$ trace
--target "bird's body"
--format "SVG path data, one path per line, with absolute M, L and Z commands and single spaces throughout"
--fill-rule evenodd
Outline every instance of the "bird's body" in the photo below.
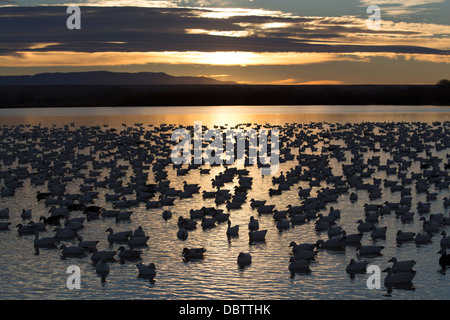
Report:
M 414 271 L 412 269 L 416 263 L 416 261 L 412 260 L 403 261 L 399 261 L 394 257 L 387 262 L 393 262 L 392 271 L 395 275 L 395 273 L 404 272 L 410 272 Z
M 356 261 L 353 259 L 351 259 L 349 264 L 348 264 L 346 268 L 346 272 L 350 274 L 360 273 L 364 273 L 366 272 L 366 268 L 368 264 L 368 262 L 366 261 Z

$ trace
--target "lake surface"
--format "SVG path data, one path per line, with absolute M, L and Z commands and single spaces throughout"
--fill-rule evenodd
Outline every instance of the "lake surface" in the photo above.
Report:
M 101 282 L 89 257 L 62 259 L 60 251 L 55 249 L 43 249 L 35 256 L 32 235 L 19 236 L 15 227 L 18 223 L 29 223 L 21 218 L 21 209 L 32 209 L 32 220 L 37 221 L 41 215 L 48 216 L 50 207 L 36 200 L 37 191 L 47 192 L 47 184 L 35 187 L 29 178 L 23 178 L 23 187 L 17 188 L 14 196 L 0 198 L 0 209 L 10 208 L 10 218 L 1 220 L 11 222 L 10 231 L 0 231 L 0 299 L 373 299 L 450 299 L 450 274 L 439 272 L 440 232 L 433 235 L 431 244 L 417 246 L 414 242 L 397 244 L 396 231 L 422 233 L 421 215 L 428 219 L 431 213 L 442 213 L 448 217 L 450 209 L 443 206 L 443 198 L 449 195 L 448 189 L 439 190 L 435 185 L 430 185 L 429 192 L 438 194 L 436 200 L 430 201 L 430 213 L 419 215 L 416 208 L 418 202 L 428 202 L 425 193 L 418 193 L 413 184 L 409 185 L 412 199 L 411 210 L 416 213 L 412 221 L 404 223 L 394 213 L 382 216 L 376 226 L 388 226 L 386 239 L 374 242 L 368 232 L 364 233 L 361 244 L 385 246 L 380 257 L 357 257 L 355 247 L 347 246 L 343 253 L 320 249 L 307 274 L 291 274 L 288 268 L 291 255 L 290 241 L 314 243 L 320 239 L 328 240 L 327 232 L 316 232 L 314 220 L 279 231 L 271 214 L 260 215 L 250 207 L 249 199 L 265 200 L 279 210 L 284 210 L 288 204 L 299 206 L 298 186 L 309 188 L 308 181 L 300 181 L 279 196 L 268 197 L 268 189 L 274 187 L 270 176 L 263 177 L 256 166 L 246 167 L 253 180 L 252 187 L 242 208 L 229 211 L 232 225 L 240 225 L 239 237 L 228 239 L 226 235 L 227 223 L 219 223 L 215 228 L 204 230 L 199 225 L 184 242 L 176 238 L 178 216 L 189 217 L 189 210 L 215 206 L 214 199 L 203 199 L 201 193 L 186 199 L 176 199 L 172 207 L 147 209 L 144 202 L 132 208 L 131 220 L 118 222 L 110 218 L 88 221 L 78 233 L 86 240 L 99 240 L 98 250 L 117 250 L 118 245 L 109 246 L 105 229 L 112 228 L 116 231 L 134 230 L 140 225 L 149 237 L 148 247 L 142 248 L 142 263 L 154 262 L 158 271 L 155 284 L 137 277 L 136 262 L 109 263 L 111 271 L 105 283 Z M 352 125 L 370 127 L 369 133 L 381 137 L 386 134 L 383 125 L 399 122 L 398 127 L 412 135 L 419 130 L 437 130 L 448 137 L 450 116 L 450 107 L 418 106 L 234 106 L 230 107 L 193 107 L 148 108 L 144 107 L 92 108 L 0 109 L 0 124 L 3 128 L 0 151 L 12 156 L 30 147 L 33 140 L 24 133 L 34 130 L 42 135 L 34 140 L 39 148 L 47 133 L 52 132 L 58 139 L 51 143 L 64 149 L 69 145 L 70 132 L 78 133 L 89 129 L 89 140 L 100 142 L 106 131 L 115 128 L 110 134 L 119 136 L 136 135 L 146 142 L 146 133 L 163 124 L 193 126 L 195 121 L 202 121 L 203 126 L 233 126 L 244 123 L 290 127 L 298 134 L 301 130 L 317 138 L 313 150 L 306 146 L 305 153 L 318 156 L 330 144 L 343 147 L 349 142 L 342 140 L 343 132 L 352 132 Z M 370 274 L 357 274 L 353 279 L 345 271 L 350 259 L 365 260 L 383 270 L 392 264 L 387 261 L 393 257 L 402 260 L 416 260 L 413 288 L 395 290 L 387 295 L 383 280 L 387 273 L 382 273 L 381 289 L 368 290 L 366 283 Z M 400 193 L 384 188 L 381 198 L 370 200 L 367 191 L 350 188 L 348 193 L 341 194 L 336 202 L 328 204 L 322 212 L 325 216 L 331 206 L 342 211 L 337 223 L 350 234 L 357 233 L 357 221 L 365 217 L 363 204 L 368 203 L 400 202 Z M 226 169 L 223 165 L 211 168 L 210 174 L 202 175 L 197 169 L 179 177 L 170 164 L 167 169 L 172 188 L 183 189 L 183 182 L 200 185 L 200 190 L 214 191 L 210 180 Z M 247 225 L 251 215 L 259 219 L 260 229 L 268 229 L 265 243 L 249 244 Z M 435 145 L 443 142 L 425 141 L 432 148 L 420 152 L 419 156 L 425 158 L 431 156 L 441 159 L 441 171 L 448 160 L 449 148 L 435 150 Z M 66 285 L 69 265 L 78 265 L 81 270 L 81 289 L 69 290 Z M 97 162 L 115 157 L 116 148 L 102 154 L 93 151 L 92 146 L 74 148 L 75 154 L 92 155 Z M 181 254 L 184 247 L 206 247 L 205 259 L 184 262 Z M 377 151 L 369 150 L 363 156 L 365 164 L 370 157 L 379 156 L 382 165 L 393 159 L 390 151 L 376 145 Z M 343 175 L 342 164 L 351 164 L 352 155 L 347 149 L 343 163 L 331 156 L 329 166 L 335 176 Z M 107 188 L 98 188 L 99 195 L 94 204 L 112 210 L 112 203 L 105 200 L 105 195 L 113 192 Z M 11 164 L 0 163 L 1 172 L 25 166 L 29 172 L 37 172 L 31 165 L 32 161 L 22 164 L 16 160 Z M 253 258 L 252 264 L 242 269 L 235 262 L 240 252 L 250 252 Z M 363 182 L 371 182 L 372 178 L 398 180 L 397 175 L 390 175 L 385 171 L 376 171 Z M 67 182 L 66 193 L 79 193 L 83 178 Z M 287 172 L 299 164 L 295 159 L 281 164 L 278 175 Z M 408 176 L 426 170 L 415 160 L 405 172 Z M 123 179 L 124 185 L 132 181 L 133 171 L 129 166 Z M 333 185 L 322 181 L 320 186 L 312 188 L 311 197 L 322 189 Z M 166 208 L 173 212 L 173 217 L 165 222 L 161 215 Z M 327 131 L 340 133 L 325 142 L 322 135 Z M 103 167 L 97 180 L 105 179 L 111 170 Z M 236 178 L 222 188 L 232 190 L 239 183 Z M 54 235 L 52 226 L 39 237 L 50 237 Z M 117 158 L 119 165 L 129 165 L 126 156 Z M 352 203 L 348 197 L 352 191 L 358 195 L 358 201 Z M 147 183 L 156 183 L 150 166 Z M 88 160 L 88 167 L 80 172 L 88 176 L 93 164 Z M 73 211 L 69 217 L 85 217 L 81 211 Z M 18 139 L 9 138 L 15 127 Z M 77 245 L 77 240 L 62 242 L 68 245 Z M 450 226 L 443 226 L 439 229 L 450 233 Z M 293 147 L 292 153 L 297 156 L 300 149 Z M 5 185 L 5 180 L 0 178 L 0 187 Z M 407 141 L 407 145 L 414 146 L 415 141 Z M 334 124 L 350 124 L 340 128 Z M 227 212 L 224 204 L 217 206 Z

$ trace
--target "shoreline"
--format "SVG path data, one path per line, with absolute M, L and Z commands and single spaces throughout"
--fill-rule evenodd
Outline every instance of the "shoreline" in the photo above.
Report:
M 296 86 L 288 85 L 87 85 L 83 86 L 75 85 L 59 85 L 57 86 L 0 86 L 0 108 L 29 108 L 80 107 L 154 107 L 231 106 L 286 106 L 325 105 L 332 106 L 345 105 L 349 106 L 368 105 L 384 106 L 388 105 L 433 106 L 450 106 L 450 88 L 433 85 L 300 85 Z

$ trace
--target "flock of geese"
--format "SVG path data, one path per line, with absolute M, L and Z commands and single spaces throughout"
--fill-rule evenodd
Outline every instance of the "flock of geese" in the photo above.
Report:
M 450 263 L 446 250 L 450 245 L 450 239 L 444 228 L 450 224 L 450 216 L 443 213 L 450 207 L 450 197 L 440 198 L 439 192 L 448 193 L 450 182 L 448 153 L 445 160 L 435 154 L 449 149 L 449 122 L 435 123 L 385 123 L 335 124 L 315 123 L 278 126 L 242 124 L 234 128 L 276 128 L 280 130 L 279 164 L 292 163 L 290 168 L 271 177 L 272 187 L 264 191 L 267 195 L 258 199 L 247 199 L 248 192 L 258 188 L 250 174 L 249 148 L 255 148 L 246 140 L 245 168 L 221 164 L 209 166 L 196 164 L 176 165 L 171 162 L 171 132 L 179 127 L 175 125 L 123 126 L 122 130 L 106 125 L 91 127 L 68 125 L 61 128 L 23 125 L 17 126 L 3 126 L 0 136 L 0 162 L 1 199 L 14 197 L 17 189 L 22 188 L 25 180 L 29 179 L 36 191 L 36 201 L 45 203 L 49 211 L 36 213 L 25 207 L 20 214 L 23 222 L 16 225 L 19 236 L 34 235 L 34 246 L 38 255 L 40 249 L 59 249 L 63 258 L 84 257 L 89 256 L 103 283 L 110 272 L 110 265 L 114 262 L 140 261 L 136 266 L 137 275 L 155 282 L 157 262 L 141 263 L 141 256 L 149 238 L 141 226 L 135 230 L 116 232 L 111 228 L 103 230 L 108 243 L 121 245 L 115 250 L 98 250 L 96 246 L 101 241 L 82 239 L 82 230 L 86 223 L 93 224 L 99 219 L 131 220 L 134 208 L 144 205 L 147 210 L 161 209 L 161 219 L 168 220 L 178 214 L 176 237 L 181 241 L 188 239 L 190 232 L 200 227 L 204 229 L 214 228 L 221 223 L 227 223 L 226 237 L 241 236 L 243 225 L 232 225 L 234 212 L 240 212 L 248 206 L 252 213 L 245 231 L 251 244 L 265 241 L 268 229 L 260 229 L 258 216 L 271 215 L 278 230 L 282 231 L 297 225 L 308 224 L 324 237 L 316 242 L 306 243 L 289 242 L 292 252 L 287 268 L 292 274 L 309 272 L 319 250 L 343 251 L 348 247 L 355 248 L 355 259 L 350 260 L 345 271 L 351 275 L 366 273 L 368 262 L 363 258 L 381 256 L 384 245 L 362 245 L 361 240 L 366 233 L 372 240 L 386 239 L 387 226 L 379 226 L 380 217 L 393 214 L 405 224 L 416 219 L 423 222 L 423 229 L 416 232 L 396 231 L 396 243 L 414 242 L 418 245 L 428 245 L 440 234 L 440 248 L 436 261 L 444 270 Z M 387 287 L 411 283 L 416 273 L 414 260 L 399 261 L 394 257 L 388 261 L 393 265 L 383 270 L 387 275 L 384 282 Z M 346 208 L 339 206 L 339 197 L 348 197 L 351 202 L 358 202 L 358 194 L 361 190 L 367 192 L 370 203 L 361 204 L 361 215 L 355 219 L 357 233 L 351 233 L 338 224 L 342 214 L 346 215 Z M 182 189 L 173 188 L 169 175 L 182 180 L 193 171 L 199 171 L 211 184 L 211 188 L 202 190 L 201 185 L 184 181 Z M 184 212 L 172 212 L 171 206 L 192 197 L 214 200 L 215 205 L 198 208 L 186 208 Z M 282 208 L 269 204 L 271 200 L 290 190 L 298 190 L 298 200 Z M 179 255 L 186 260 L 203 259 L 208 248 L 186 248 Z M 10 214 L 20 215 L 6 207 L 0 209 L 0 231 L 8 231 Z M 237 257 L 237 265 L 244 267 L 252 263 L 252 254 L 242 251 Z M 388 189 L 399 198 L 396 202 L 381 202 L 382 194 Z M 338 176 L 330 166 L 330 161 L 337 161 L 343 172 Z M 79 182 L 79 193 L 68 193 L 68 184 Z M 442 201 L 442 212 L 431 212 L 431 204 Z M 424 194 L 427 202 L 412 202 L 415 194 Z M 50 226 L 55 234 L 50 237 L 39 237 Z M 223 169 L 213 177 L 210 172 L 212 166 L 217 166 Z M 385 161 L 376 153 L 389 152 L 390 158 Z M 108 205 L 101 207 L 96 204 L 102 196 Z M 382 180 L 376 177 L 378 172 L 384 172 L 387 178 Z M 74 212 L 83 213 L 84 217 L 73 217 Z M 126 176 L 131 168 L 132 176 Z M 39 216 L 38 223 L 32 220 Z

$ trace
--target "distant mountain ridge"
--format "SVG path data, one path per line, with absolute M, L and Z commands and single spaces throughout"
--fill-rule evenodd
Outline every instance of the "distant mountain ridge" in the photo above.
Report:
M 92 71 L 90 72 L 54 73 L 43 73 L 32 75 L 8 76 L 0 76 L 0 86 L 24 86 L 47 85 L 209 85 L 232 84 L 236 84 L 235 82 L 227 81 L 221 81 L 211 78 L 201 76 L 197 77 L 187 76 L 172 76 L 162 72 L 155 73 L 151 72 L 125 73 L 102 71 Z

